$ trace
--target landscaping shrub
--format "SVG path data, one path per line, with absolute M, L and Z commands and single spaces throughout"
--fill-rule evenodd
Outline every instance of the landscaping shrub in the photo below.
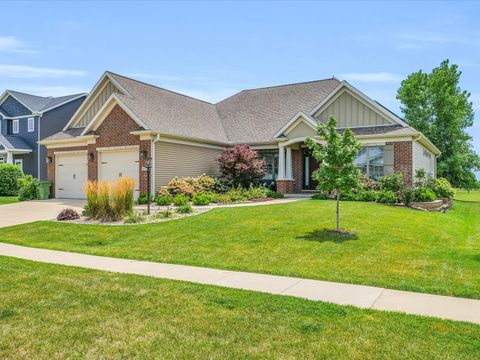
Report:
M 167 186 L 168 192 L 174 196 L 181 194 L 188 196 L 188 198 L 192 198 L 196 191 L 195 187 L 194 186 L 190 180 L 189 182 L 189 178 L 182 178 L 176 177 L 171 180 Z
M 117 221 L 133 211 L 135 181 L 127 177 L 122 177 L 111 183 L 107 181 L 88 181 L 85 186 L 84 190 L 87 198 L 87 203 L 84 209 L 85 215 L 92 218 L 103 221 Z
M 158 206 L 167 206 L 171 205 L 173 201 L 173 197 L 170 195 L 158 195 L 156 199 L 156 202 Z
M 320 193 L 315 193 L 312 197 L 311 199 L 316 200 L 328 200 L 329 198 L 327 194 L 323 192 L 318 192 Z
M 210 187 L 209 191 L 212 193 L 223 194 L 229 191 L 231 187 L 225 180 L 219 178 L 215 178 L 215 183 Z
M 80 216 L 75 210 L 71 209 L 68 208 L 61 211 L 57 218 L 58 221 L 64 221 L 75 220 L 80 219 Z
M 400 197 L 400 201 L 406 206 L 410 206 L 411 204 L 415 199 L 415 191 L 413 188 L 409 187 L 402 189 L 402 191 Z
M 17 196 L 20 187 L 18 181 L 20 179 L 24 177 L 24 173 L 22 171 L 18 166 L 11 164 L 5 164 L 1 163 L 0 166 L 0 196 Z
M 359 178 L 359 190 L 374 191 L 380 190 L 380 184 L 374 180 L 365 175 L 361 174 Z
M 241 186 L 247 189 L 250 185 L 254 184 L 264 176 L 266 172 L 266 164 L 263 158 L 259 157 L 258 152 L 251 150 L 248 145 L 241 145 L 237 144 L 232 148 L 225 148 L 221 156 L 218 160 L 223 178 L 235 187 Z
M 395 174 L 384 176 L 380 178 L 380 186 L 382 190 L 392 191 L 393 192 L 397 194 L 401 192 L 402 191 L 404 187 L 404 183 L 403 176 L 401 173 L 395 173 Z
M 141 194 L 140 192 L 138 199 L 137 198 L 137 202 L 139 205 L 143 205 L 148 204 L 148 193 L 144 192 L 142 192 Z M 155 202 L 154 196 L 152 193 L 150 199 L 151 203 Z
M 25 201 L 32 200 L 37 198 L 37 192 L 38 180 L 34 178 L 30 175 L 27 175 L 23 177 L 18 179 L 19 190 L 18 191 L 18 199 L 21 201 Z
M 448 180 L 444 178 L 440 178 L 436 179 L 432 189 L 437 197 L 440 198 L 453 199 L 455 195 L 455 191 Z
M 229 202 L 239 202 L 249 200 L 245 190 L 241 187 L 237 187 L 229 190 L 225 195 L 229 197 L 231 201 Z
M 175 206 L 184 206 L 188 204 L 189 203 L 189 199 L 186 195 L 182 194 L 178 194 L 173 198 L 173 202 Z
M 193 204 L 197 206 L 208 205 L 211 203 L 212 199 L 210 195 L 200 192 L 198 192 L 193 198 L 192 200 Z
M 390 190 L 381 190 L 378 194 L 377 198 L 377 202 L 382 203 L 396 203 L 397 201 L 397 197 L 396 193 Z
M 415 201 L 422 202 L 430 202 L 436 200 L 436 196 L 434 192 L 430 189 L 426 187 L 420 187 L 415 190 Z
M 156 219 L 165 218 L 169 218 L 173 216 L 173 210 L 169 207 L 168 207 L 163 211 L 161 211 L 153 215 L 153 218 Z
M 357 201 L 358 199 L 358 194 L 351 191 L 350 191 L 348 192 L 341 193 L 340 199 L 343 201 Z
M 126 217 L 124 219 L 124 224 L 132 224 L 141 223 L 146 221 L 146 216 L 137 212 L 133 210 L 132 211 L 128 213 Z
M 212 194 L 212 202 L 220 204 L 224 204 L 233 203 L 232 199 L 231 198 L 228 194 Z
M 371 191 L 361 189 L 357 194 L 357 200 L 360 201 L 369 202 L 373 202 L 377 201 L 378 197 L 378 192 L 376 191 L 371 190 Z
M 274 191 L 270 189 L 268 189 L 267 193 L 267 197 L 270 198 L 279 199 L 284 198 L 284 194 Z
M 263 186 L 250 186 L 244 193 L 245 198 L 249 200 L 266 198 L 268 197 L 269 189 Z
M 177 213 L 183 214 L 192 213 L 193 211 L 193 210 L 192 206 L 188 203 L 185 205 L 183 205 L 176 208 Z

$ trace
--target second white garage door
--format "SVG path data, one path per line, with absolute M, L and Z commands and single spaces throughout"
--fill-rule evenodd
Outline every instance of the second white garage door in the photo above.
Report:
M 88 177 L 88 164 L 87 153 L 86 152 L 82 153 L 57 154 L 55 158 L 56 165 L 55 182 L 55 196 L 58 198 L 83 198 L 85 197 L 83 189 Z
M 121 177 L 130 177 L 134 179 L 136 186 L 135 188 L 138 193 L 139 185 L 139 149 L 130 149 L 128 150 L 116 150 L 100 151 L 98 154 L 98 176 L 99 180 L 104 180 L 113 181 Z

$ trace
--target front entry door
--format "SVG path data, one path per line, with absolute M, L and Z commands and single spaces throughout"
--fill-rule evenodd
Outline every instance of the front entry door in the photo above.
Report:
M 312 178 L 313 171 L 317 170 L 318 165 L 317 161 L 312 157 L 311 150 L 307 148 L 303 148 L 302 153 L 303 151 L 303 190 L 315 190 L 318 184 L 318 181 Z

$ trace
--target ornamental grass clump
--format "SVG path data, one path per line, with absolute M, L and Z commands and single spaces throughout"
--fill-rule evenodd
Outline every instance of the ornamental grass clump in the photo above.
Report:
M 132 178 L 122 177 L 113 182 L 103 181 L 88 181 L 84 188 L 85 194 L 87 199 L 87 203 L 84 209 L 85 216 L 102 221 L 118 221 L 133 211 L 135 182 Z

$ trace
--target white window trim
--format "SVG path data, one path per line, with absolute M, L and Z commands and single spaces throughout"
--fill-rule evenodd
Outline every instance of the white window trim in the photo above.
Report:
M 12 121 L 12 133 L 14 134 L 18 134 L 19 132 L 19 121 L 20 120 L 16 119 Z
M 35 130 L 35 118 L 31 117 L 29 118 L 28 119 L 28 132 L 34 132 Z
M 14 162 L 15 165 L 19 166 L 22 171 L 23 171 L 23 159 L 15 159 Z
M 6 161 L 4 156 L 0 156 L 0 164 L 7 162 Z

